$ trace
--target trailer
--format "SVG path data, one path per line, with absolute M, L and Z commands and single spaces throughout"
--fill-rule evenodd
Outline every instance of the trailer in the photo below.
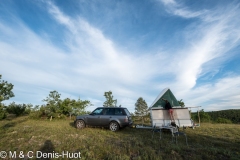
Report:
M 159 128 L 168 128 L 166 127 L 172 128 L 173 126 L 172 127 L 173 122 L 175 123 L 177 128 L 184 127 L 190 127 L 194 129 L 196 126 L 200 126 L 200 117 L 199 120 L 199 125 L 196 125 L 192 119 L 191 118 L 191 114 L 189 110 L 190 109 L 195 107 L 181 107 L 178 102 L 177 100 L 169 88 L 165 88 L 157 97 L 151 105 L 149 111 L 150 111 L 151 121 L 151 126 L 137 125 L 136 128 L 151 129 L 158 127 Z M 171 119 L 167 109 L 165 109 L 165 104 L 166 102 L 162 99 L 166 99 L 171 105 L 173 110 L 173 114 L 174 120 Z M 198 108 L 201 106 L 196 107 Z

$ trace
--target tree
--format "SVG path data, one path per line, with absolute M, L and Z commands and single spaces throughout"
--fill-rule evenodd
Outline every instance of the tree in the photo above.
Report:
M 199 111 L 199 114 L 201 122 L 210 122 L 211 118 L 209 114 L 204 111 L 204 109 L 203 109 Z M 194 118 L 194 119 L 198 119 L 198 115 L 196 114 Z
M 6 82 L 8 81 L 1 80 L 2 75 L 0 75 L 0 103 L 5 100 L 7 100 L 11 98 L 12 97 L 14 97 L 14 93 L 12 91 L 14 85 L 11 85 L 13 84 Z
M 141 97 L 139 98 L 138 98 L 137 102 L 135 104 L 135 113 L 137 116 L 141 116 L 143 119 L 143 116 L 147 116 L 148 112 L 148 108 L 147 104 L 143 98 Z
M 33 109 L 33 105 L 29 103 L 30 104 L 23 104 L 26 106 L 24 114 L 30 114 Z
M 54 105 L 57 106 L 61 100 L 60 98 L 61 94 L 59 94 L 55 89 L 54 91 L 50 91 L 49 96 L 50 97 L 45 97 L 47 98 L 42 100 L 46 102 L 50 105 Z
M 77 115 L 85 114 L 86 113 L 85 108 L 89 105 L 93 105 L 89 102 L 91 101 L 85 100 L 81 100 L 80 97 L 77 101 L 73 99 L 72 100 L 68 98 L 67 98 L 63 100 L 60 106 L 60 112 L 65 115 L 70 115 L 70 118 L 72 114 Z
M 51 120 L 53 118 L 63 118 L 67 116 L 70 116 L 70 120 L 72 115 L 77 115 L 86 114 L 85 108 L 90 105 L 92 105 L 90 101 L 86 100 L 82 100 L 79 98 L 78 100 L 67 98 L 66 98 L 62 100 L 60 99 L 61 93 L 60 95 L 56 90 L 50 92 L 48 97 L 45 97 L 47 98 L 42 100 L 48 103 L 46 105 L 42 105 L 39 109 L 39 106 L 36 106 L 30 116 L 33 118 L 39 118 L 43 116 L 47 116 Z
M 85 110 L 87 106 L 92 106 L 91 102 L 87 100 L 82 100 L 79 98 L 76 102 L 75 100 L 75 104 L 73 106 L 73 114 L 77 115 L 86 114 L 87 112 Z
M 47 102 L 47 105 L 45 109 L 45 113 L 50 117 L 56 117 L 56 114 L 54 113 L 59 113 L 57 114 L 61 113 L 60 108 L 61 103 L 61 99 L 60 98 L 61 94 L 59 94 L 55 89 L 54 91 L 50 91 L 48 98 L 47 96 L 45 100 L 44 98 L 43 101 Z
M 116 107 L 117 101 L 117 99 L 115 99 L 114 101 L 113 96 L 111 91 L 107 92 L 104 92 L 104 97 L 105 95 L 106 100 L 103 105 L 105 107 L 112 107 L 112 106 Z
M 74 105 L 75 101 L 76 100 L 72 100 L 68 98 L 65 98 L 62 102 L 60 106 L 60 112 L 65 115 L 70 114 L 72 113 L 73 109 L 72 110 L 72 105 Z
M 179 103 L 181 107 L 185 107 L 185 105 L 183 101 L 182 100 L 182 99 L 177 102 Z

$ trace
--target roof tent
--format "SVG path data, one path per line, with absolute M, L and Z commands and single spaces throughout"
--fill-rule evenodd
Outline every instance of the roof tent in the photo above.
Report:
M 169 88 L 165 88 L 157 97 L 154 101 L 150 107 L 151 108 L 157 107 L 164 108 L 165 108 L 165 101 L 162 100 L 162 98 L 167 99 L 169 103 L 170 103 L 172 107 L 180 107 L 180 106 L 177 100 Z

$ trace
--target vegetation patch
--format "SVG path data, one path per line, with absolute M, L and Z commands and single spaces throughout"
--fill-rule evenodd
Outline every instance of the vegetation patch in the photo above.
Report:
M 240 159 L 240 154 L 239 150 L 240 144 L 240 126 L 237 124 L 220 124 L 202 123 L 201 126 L 194 129 L 188 128 L 183 131 L 187 134 L 188 146 L 186 144 L 185 137 L 181 136 L 177 137 L 178 143 L 172 142 L 172 138 L 170 132 L 163 132 L 161 141 L 160 138 L 159 133 L 155 133 L 152 139 L 152 131 L 148 129 L 124 128 L 117 132 L 111 132 L 110 130 L 103 128 L 95 128 L 93 127 L 80 130 L 75 128 L 72 120 L 66 119 L 58 120 L 56 119 L 51 121 L 47 120 L 38 120 L 30 119 L 26 116 L 18 117 L 11 120 L 4 120 L 0 121 L 0 149 L 7 151 L 24 151 L 25 154 L 29 151 L 58 152 L 66 151 L 71 152 L 81 152 L 81 159 L 107 159 L 111 160 L 118 159 L 150 159 L 154 160 L 167 159 Z

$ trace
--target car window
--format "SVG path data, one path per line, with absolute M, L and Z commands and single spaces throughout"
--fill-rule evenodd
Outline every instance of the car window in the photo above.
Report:
M 103 114 L 108 115 L 114 115 L 114 109 L 112 108 L 105 108 L 105 113 Z
M 125 108 L 124 110 L 127 115 L 127 116 L 131 116 L 131 115 L 127 109 Z
M 115 108 L 115 115 L 123 115 L 123 112 L 121 108 Z
M 95 110 L 92 112 L 92 113 L 96 115 L 101 115 L 103 110 L 103 108 L 99 108 Z

